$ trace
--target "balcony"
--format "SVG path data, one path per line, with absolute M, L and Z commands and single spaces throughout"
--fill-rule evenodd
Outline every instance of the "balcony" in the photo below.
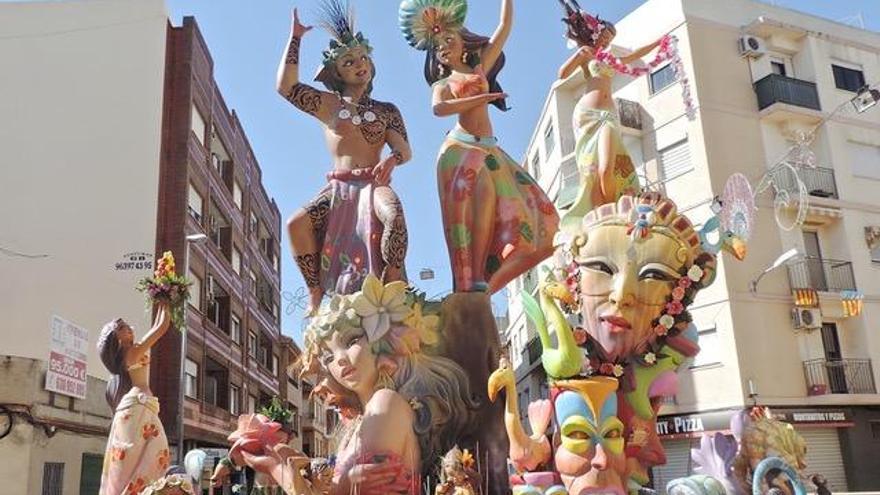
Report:
M 775 74 L 771 74 L 753 84 L 757 95 L 759 111 L 778 103 L 785 104 L 817 111 L 821 111 L 818 93 L 815 83 L 810 82 Z
M 808 194 L 815 197 L 833 199 L 839 199 L 834 170 L 830 168 L 816 167 L 817 168 L 799 167 L 797 170 L 798 177 L 804 184 Z M 791 193 L 798 191 L 799 187 L 795 182 L 795 177 L 791 174 L 775 174 L 774 179 L 781 190 Z
M 876 394 L 876 389 L 873 374 L 871 359 L 848 359 L 836 360 L 816 359 L 804 362 L 804 371 L 809 395 L 840 394 Z
M 838 292 L 857 289 L 851 262 L 811 257 L 807 257 L 799 262 L 790 264 L 788 268 L 790 285 L 792 290 L 801 289 L 811 289 L 821 292 Z

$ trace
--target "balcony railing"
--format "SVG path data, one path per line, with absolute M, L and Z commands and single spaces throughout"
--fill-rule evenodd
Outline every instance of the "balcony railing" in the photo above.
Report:
M 800 261 L 789 265 L 788 270 L 791 289 L 812 289 L 822 292 L 838 292 L 846 290 L 857 290 L 851 262 L 811 257 L 807 257 Z
M 797 176 L 804 184 L 809 195 L 817 197 L 826 198 L 839 199 L 834 170 L 830 168 L 816 167 L 817 168 L 801 167 L 797 171 Z M 780 189 L 787 192 L 797 191 L 799 186 L 795 182 L 795 176 L 792 174 L 776 174 L 774 177 Z
M 851 359 L 835 360 L 817 359 L 804 362 L 804 369 L 809 395 L 838 394 L 875 394 L 876 390 L 873 374 L 871 359 Z
M 776 74 L 771 74 L 753 84 L 757 94 L 759 111 L 777 103 L 784 103 L 814 110 L 821 110 L 817 88 L 815 83 L 792 78 Z

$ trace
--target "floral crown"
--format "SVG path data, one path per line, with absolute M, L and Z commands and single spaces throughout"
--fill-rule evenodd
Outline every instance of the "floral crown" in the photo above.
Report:
M 563 20 L 569 27 L 569 37 L 584 43 L 589 41 L 583 38 L 586 32 L 590 32 L 590 40 L 594 44 L 598 41 L 602 33 L 609 27 L 609 23 L 599 18 L 586 13 L 580 6 L 576 0 L 558 0 L 565 11 L 566 16 Z
M 457 32 L 463 28 L 467 12 L 467 0 L 403 0 L 399 8 L 399 24 L 405 38 L 409 44 L 419 50 L 427 50 L 433 43 L 434 37 L 440 33 Z
M 328 49 L 323 52 L 323 67 L 333 66 L 334 62 L 351 50 L 357 47 L 364 47 L 368 54 L 373 52 L 369 42 L 362 33 L 355 29 L 355 17 L 353 9 L 347 0 L 323 0 L 319 8 L 320 24 L 331 36 Z
M 440 321 L 438 314 L 423 314 L 424 297 L 408 290 L 406 283 L 398 281 L 384 285 L 374 274 L 367 274 L 360 292 L 350 295 L 335 295 L 319 311 L 305 330 L 304 374 L 310 374 L 316 372 L 317 360 L 322 353 L 321 344 L 336 332 L 362 328 L 373 350 L 377 355 L 391 358 L 409 356 L 420 351 L 422 345 L 432 346 L 438 343 L 437 329 Z

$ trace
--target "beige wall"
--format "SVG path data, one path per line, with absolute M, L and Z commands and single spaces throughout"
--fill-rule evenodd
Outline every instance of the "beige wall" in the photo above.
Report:
M 162 0 L 0 3 L 0 55 L 5 67 L 0 83 L 0 147 L 3 151 L 3 178 L 0 182 L 0 247 L 28 254 L 45 254 L 49 257 L 31 259 L 0 254 L 0 308 L 5 354 L 47 359 L 50 315 L 58 315 L 90 330 L 88 374 L 106 376 L 93 345 L 103 322 L 122 316 L 143 332 L 148 328 L 142 295 L 134 290 L 135 282 L 150 271 L 115 271 L 115 264 L 132 252 L 153 253 L 155 246 L 158 180 L 167 16 Z

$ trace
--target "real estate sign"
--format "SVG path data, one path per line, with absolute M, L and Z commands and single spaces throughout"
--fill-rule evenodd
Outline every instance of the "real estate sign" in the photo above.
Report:
M 87 360 L 88 330 L 78 326 L 58 316 L 53 316 L 50 321 L 50 350 L 45 388 L 49 391 L 85 400 L 87 379 Z

